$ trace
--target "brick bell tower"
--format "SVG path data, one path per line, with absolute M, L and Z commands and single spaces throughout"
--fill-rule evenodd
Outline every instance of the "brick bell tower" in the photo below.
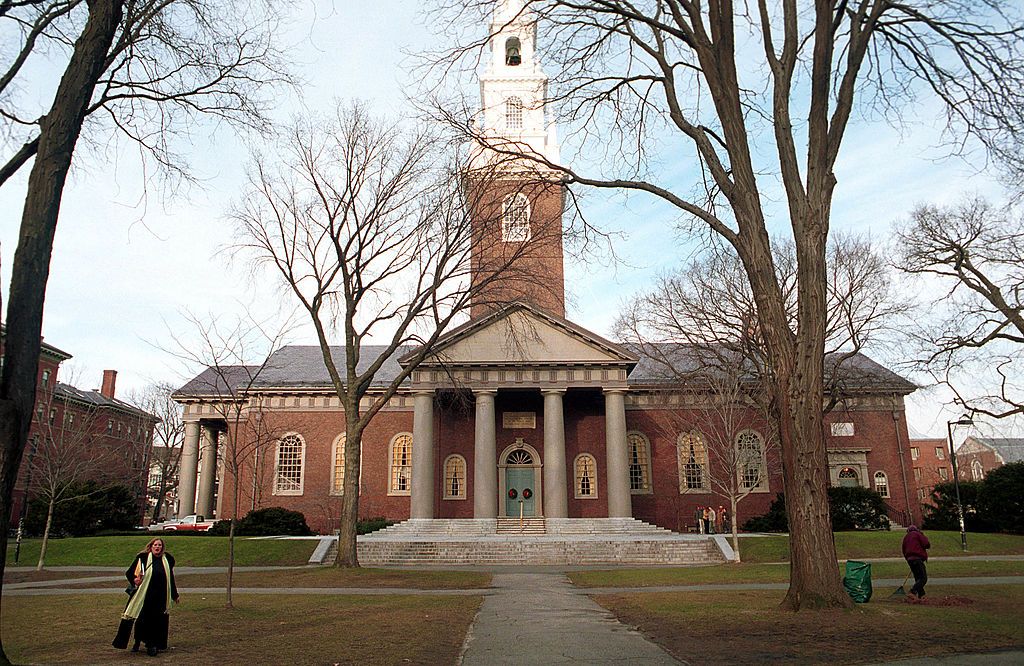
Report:
M 559 174 L 529 159 L 517 158 L 509 153 L 532 154 L 554 164 L 560 159 L 554 124 L 546 116 L 547 78 L 535 58 L 536 24 L 521 0 L 505 0 L 497 5 L 489 30 L 491 56 L 480 81 L 483 126 L 472 156 L 466 191 L 472 216 L 473 283 L 487 282 L 471 304 L 471 318 L 481 317 L 514 301 L 523 301 L 559 317 L 565 316 L 562 221 L 565 189 Z

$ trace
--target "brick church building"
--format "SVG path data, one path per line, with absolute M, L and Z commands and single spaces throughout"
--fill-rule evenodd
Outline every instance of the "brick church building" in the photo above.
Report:
M 673 380 L 650 354 L 592 332 L 565 318 L 562 237 L 563 186 L 521 186 L 512 168 L 485 205 L 500 206 L 500 215 L 480 214 L 481 223 L 494 218 L 493 233 L 474 249 L 474 262 L 537 235 L 544 243 L 525 272 L 533 278 L 513 287 L 499 283 L 471 309 L 469 321 L 444 335 L 385 409 L 378 413 L 363 435 L 359 488 L 361 517 L 412 518 L 492 518 L 526 516 L 552 518 L 634 517 L 681 533 L 693 528 L 695 507 L 729 505 L 711 478 L 720 470 L 707 413 L 717 397 Z M 279 506 L 303 512 L 312 529 L 325 533 L 336 528 L 341 509 L 344 414 L 322 362 L 319 346 L 287 346 L 274 353 L 254 382 L 246 368 L 208 369 L 179 389 L 174 398 L 183 404 L 186 433 L 179 475 L 179 514 L 230 515 L 233 485 L 239 485 L 238 517 L 255 507 Z M 834 485 L 856 485 L 878 489 L 897 515 L 914 510 L 904 399 L 916 386 L 859 353 L 830 371 L 843 379 L 841 401 L 826 417 L 830 477 Z M 554 129 L 542 105 L 548 80 L 536 59 L 534 25 L 498 15 L 492 26 L 491 60 L 480 80 L 485 133 L 515 142 L 555 163 L 560 159 Z M 738 465 L 730 470 L 746 497 L 738 506 L 738 523 L 764 512 L 782 487 L 779 457 L 765 420 L 749 409 L 731 440 L 740 453 Z M 225 382 L 249 386 L 240 398 L 274 439 L 254 449 L 235 480 L 217 457 L 218 435 L 230 426 L 216 403 L 236 394 Z M 379 371 L 376 382 L 383 386 L 396 374 L 412 350 L 396 353 Z M 480 150 L 473 159 L 487 160 L 487 150 Z

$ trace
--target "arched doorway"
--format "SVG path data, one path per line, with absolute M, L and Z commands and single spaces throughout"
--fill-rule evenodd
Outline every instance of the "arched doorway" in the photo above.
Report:
M 534 517 L 542 515 L 541 468 L 540 456 L 536 450 L 520 438 L 502 452 L 498 459 L 499 475 L 499 499 L 500 517 Z

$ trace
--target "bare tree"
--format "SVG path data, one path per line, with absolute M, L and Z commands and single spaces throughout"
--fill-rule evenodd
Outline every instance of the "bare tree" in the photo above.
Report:
M 154 484 L 147 484 L 147 495 L 155 501 L 151 515 L 151 522 L 159 522 L 169 495 L 173 490 L 177 479 L 184 434 L 184 426 L 181 406 L 171 398 L 175 388 L 164 381 L 150 385 L 129 397 L 129 401 L 138 408 L 155 416 L 158 420 L 154 427 L 151 454 L 149 462 L 149 471 L 155 472 L 158 479 Z
M 56 383 L 41 391 L 36 406 L 36 425 L 34 447 L 27 472 L 32 480 L 30 491 L 35 496 L 48 504 L 37 570 L 43 570 L 48 542 L 55 515 L 61 506 L 88 497 L 93 491 L 81 494 L 82 483 L 89 480 L 103 483 L 128 481 L 137 491 L 140 487 L 149 440 L 144 434 L 150 423 L 143 415 L 127 415 L 101 410 L 91 394 L 82 392 L 68 384 Z M 113 426 L 113 416 L 119 417 L 117 429 L 107 427 L 107 421 Z
M 899 268 L 932 284 L 937 281 L 941 290 L 933 302 L 936 315 L 928 319 L 918 335 L 926 350 L 920 366 L 953 390 L 957 404 L 975 413 L 1001 419 L 1024 414 L 1024 385 L 1020 380 L 1024 358 L 1024 221 L 1010 209 L 998 209 L 979 197 L 951 206 L 921 206 L 914 211 L 911 221 L 898 231 L 901 257 Z M 978 385 L 982 377 L 989 380 L 987 394 Z
M 300 124 L 292 129 L 282 145 L 283 164 L 275 172 L 257 157 L 250 178 L 250 185 L 233 214 L 240 231 L 238 249 L 278 274 L 312 321 L 331 382 L 345 412 L 344 485 L 337 566 L 357 566 L 356 537 L 360 444 L 365 427 L 395 394 L 451 323 L 485 302 L 497 283 L 510 299 L 522 289 L 538 288 L 526 268 L 552 238 L 562 239 L 561 220 L 533 225 L 528 239 L 500 244 L 501 197 L 495 187 L 553 188 L 561 185 L 550 174 L 500 161 L 471 169 L 456 149 L 432 127 L 421 124 L 410 130 L 372 117 L 363 105 L 340 106 L 334 120 Z M 383 381 L 375 381 L 385 361 L 405 352 L 399 372 Z M 500 178 L 512 170 L 514 185 Z M 371 349 L 363 343 L 372 339 L 382 342 Z M 342 342 L 342 348 L 332 348 L 332 339 Z
M 207 0 L 0 0 L 0 20 L 5 36 L 15 40 L 5 48 L 0 73 L 0 117 L 5 145 L 24 143 L 0 165 L 0 185 L 32 159 L 6 311 L 7 332 L 0 388 L 0 575 L 6 562 L 6 546 L 13 489 L 25 447 L 35 394 L 45 290 L 62 195 L 75 150 L 87 119 L 116 129 L 150 153 L 163 170 L 186 174 L 170 147 L 174 129 L 185 129 L 198 116 L 209 115 L 250 127 L 264 124 L 267 85 L 285 81 L 279 53 L 273 45 L 277 22 L 270 3 L 262 4 Z M 63 71 L 48 108 L 34 110 L 26 99 L 47 98 L 47 91 L 36 90 L 41 78 L 24 67 L 35 56 L 61 60 L 56 69 Z M 103 142 L 103 133 L 86 136 Z M 0 663 L 7 661 L 0 643 Z
M 647 0 L 436 0 L 441 26 L 450 26 L 460 46 L 436 59 L 448 74 L 458 62 L 474 67 L 492 35 L 466 44 L 465 26 L 494 11 L 496 31 L 521 21 L 537 21 L 539 50 L 555 70 L 547 100 L 584 145 L 595 144 L 603 159 L 588 173 L 562 165 L 544 164 L 562 171 L 570 184 L 642 191 L 662 199 L 734 248 L 747 274 L 772 374 L 790 522 L 791 583 L 782 607 L 793 609 L 851 604 L 840 583 L 828 510 L 828 480 L 822 414 L 827 293 L 827 242 L 836 178 L 834 168 L 857 101 L 895 115 L 908 97 L 933 95 L 947 111 L 950 131 L 982 141 L 987 148 L 1011 153 L 1020 143 L 1024 60 L 1021 56 L 1021 23 L 1014 9 L 1001 2 L 864 0 L 836 2 L 819 0 L 807 8 L 793 1 L 735 6 L 731 1 Z M 787 309 L 787 286 L 779 282 L 768 227 L 776 201 L 784 201 L 796 257 L 796 317 Z M 686 150 L 700 173 L 695 184 L 676 183 L 662 176 L 678 169 L 647 169 L 650 157 L 677 159 Z M 464 119 L 453 118 L 466 132 L 487 138 Z M 493 149 L 523 153 L 522 147 L 509 142 Z
M 228 545 L 228 565 L 226 589 L 226 608 L 233 608 L 233 582 L 236 527 L 246 471 L 259 469 L 265 456 L 288 426 L 268 419 L 265 398 L 258 390 L 259 381 L 272 366 L 273 352 L 280 348 L 288 330 L 288 326 L 274 327 L 248 317 L 203 319 L 188 313 L 188 318 L 195 334 L 194 341 L 175 337 L 176 349 L 170 351 L 193 367 L 204 368 L 201 374 L 172 396 L 180 400 L 199 400 L 211 418 L 223 423 L 225 428 L 218 437 L 215 446 L 226 476 L 230 477 L 231 497 L 222 504 L 230 521 Z

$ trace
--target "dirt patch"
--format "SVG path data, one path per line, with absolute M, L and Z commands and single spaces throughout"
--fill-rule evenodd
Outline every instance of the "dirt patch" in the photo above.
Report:
M 966 606 L 975 603 L 971 598 L 960 596 L 944 596 L 940 597 L 928 596 L 920 598 L 910 595 L 905 598 L 904 603 L 916 605 L 942 607 Z

